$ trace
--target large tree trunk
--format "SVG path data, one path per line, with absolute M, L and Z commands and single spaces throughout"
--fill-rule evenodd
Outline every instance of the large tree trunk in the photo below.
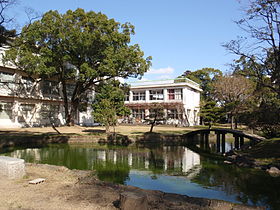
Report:
M 65 118 L 67 127 L 68 126 L 70 126 L 71 118 L 70 112 L 69 111 L 69 107 L 67 95 L 66 82 L 64 81 L 62 81 L 62 90 L 63 96 L 64 106 Z
M 70 118 L 71 116 L 70 120 L 70 124 L 72 127 L 75 123 L 74 121 L 76 118 L 77 113 L 79 104 L 79 99 L 75 99 L 74 101 L 71 101 L 71 107 Z

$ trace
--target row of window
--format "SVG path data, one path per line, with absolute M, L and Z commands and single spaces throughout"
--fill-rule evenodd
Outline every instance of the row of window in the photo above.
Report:
M 183 98 L 182 93 L 182 89 L 169 89 L 168 88 L 167 93 L 168 100 L 182 100 Z M 156 100 L 156 101 L 160 100 L 164 100 L 163 88 L 159 90 L 149 90 L 149 100 Z M 146 92 L 144 91 L 133 91 L 132 94 L 133 94 L 132 99 L 134 101 L 145 101 L 146 99 Z M 126 99 L 126 101 L 129 101 L 129 97 L 127 94 Z
M 176 109 L 167 109 L 167 119 L 182 119 L 183 115 Z M 136 119 L 139 119 L 143 120 L 147 118 L 148 116 L 145 115 L 145 109 L 132 109 L 132 117 Z M 149 109 L 149 117 L 152 117 L 156 111 L 157 110 L 152 109 Z
M 40 116 L 45 119 L 47 119 L 51 117 L 58 117 L 56 116 L 60 113 L 59 109 L 59 105 L 47 104 L 42 104 L 40 111 Z M 0 119 L 12 119 L 13 102 L 0 102 Z M 20 113 L 22 116 L 26 116 L 31 115 L 36 111 L 35 108 L 35 104 L 21 104 L 19 108 L 20 109 Z M 21 121 L 24 119 L 19 118 L 19 121 Z
M 6 72 L 0 71 L 0 88 L 4 89 L 7 91 L 17 91 L 18 94 L 29 93 L 32 89 L 32 87 L 34 83 L 34 79 L 30 77 L 24 76 L 22 76 L 20 81 L 18 82 L 15 90 L 15 74 L 13 73 Z M 46 96 L 51 96 L 49 95 L 55 96 L 59 96 L 59 83 L 55 81 L 45 80 L 44 79 L 41 86 L 43 95 Z M 71 84 L 67 84 L 67 94 L 70 98 L 74 90 L 75 86 Z

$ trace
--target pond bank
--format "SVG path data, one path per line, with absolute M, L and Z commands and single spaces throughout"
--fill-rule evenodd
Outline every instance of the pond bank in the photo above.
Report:
M 196 198 L 175 194 L 165 193 L 158 191 L 144 190 L 135 187 L 113 184 L 101 181 L 91 175 L 91 172 L 87 171 L 70 170 L 64 167 L 39 164 L 26 164 L 27 175 L 23 179 L 17 180 L 8 180 L 0 179 L 0 209 L 16 209 L 20 208 L 27 209 L 55 209 L 59 206 L 60 209 L 118 209 L 120 194 L 124 192 L 138 192 L 147 195 L 149 209 L 245 209 L 265 209 L 260 207 L 258 208 L 235 204 L 223 201 L 208 199 Z M 36 185 L 28 185 L 28 181 L 39 177 L 46 178 L 46 182 Z
M 243 150 L 237 151 L 233 151 L 229 152 L 226 156 L 228 163 L 232 163 L 242 167 L 247 167 L 265 170 L 273 176 L 280 176 L 280 139 L 276 139 L 274 140 L 265 140 L 251 147 L 245 148 Z
M 72 134 L 59 134 L 61 135 L 50 133 L 52 134 L 43 134 L 45 133 L 40 134 L 36 133 L 36 134 L 29 133 L 27 134 L 2 132 L 0 135 L 0 149 L 5 147 L 26 146 L 26 145 L 41 146 L 53 143 L 102 143 L 106 144 L 109 143 L 119 145 L 127 145 L 131 143 L 158 143 L 158 142 L 171 145 L 176 145 L 184 143 L 184 137 L 180 134 L 172 134 L 150 133 L 148 132 L 141 135 L 133 136 L 129 136 L 120 134 L 112 135 L 114 134 L 108 135 L 103 133 L 96 135 L 78 135 L 74 133 Z

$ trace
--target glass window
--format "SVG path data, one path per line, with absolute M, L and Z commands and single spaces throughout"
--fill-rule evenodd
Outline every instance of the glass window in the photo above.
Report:
M 25 91 L 30 92 L 32 89 L 34 82 L 33 78 L 29 77 L 22 76 L 21 81 L 22 84 Z
M 48 119 L 52 117 L 55 118 L 57 118 L 59 113 L 59 105 L 48 104 L 44 104 L 41 106 L 40 115 L 41 115 L 43 119 Z
M 14 74 L 12 73 L 4 72 L 0 72 L 0 77 L 1 81 L 6 82 L 13 82 L 14 80 Z
M 168 99 L 170 100 L 174 100 L 175 98 L 175 90 L 173 89 L 168 89 Z
M 125 94 L 125 101 L 129 101 L 129 94 Z
M 22 113 L 26 113 L 30 112 L 34 109 L 35 105 L 36 104 L 22 104 L 20 105 Z
M 13 103 L 11 102 L 0 102 L 0 119 L 12 119 L 12 109 Z
M 4 72 L 0 72 L 0 79 L 1 89 L 4 89 L 10 93 L 8 94 L 12 94 L 12 92 L 14 88 L 14 74 L 12 73 Z
M 150 92 L 150 100 L 163 100 L 164 98 L 163 93 L 163 89 L 159 90 L 152 90 L 148 91 Z
M 66 87 L 67 96 L 71 98 L 75 88 L 75 85 L 71 84 L 67 84 Z
M 20 106 L 20 110 L 21 114 L 18 119 L 18 121 L 22 123 L 25 122 L 26 122 L 27 117 L 34 111 L 35 105 L 36 104 L 21 104 Z
M 134 92 L 133 90 L 133 101 L 144 101 L 145 99 L 145 91 Z
M 58 82 L 52 81 L 43 81 L 42 91 L 43 95 L 51 95 L 55 96 L 59 95 L 58 84 Z
M 164 110 L 161 108 L 158 108 L 154 109 L 149 109 L 149 118 L 154 118 L 157 113 L 157 118 L 163 118 L 165 114 L 164 115 Z
M 167 112 L 167 118 L 170 119 L 182 119 L 182 113 L 181 113 L 176 109 L 168 109 Z
M 182 89 L 168 89 L 168 99 L 171 100 L 182 100 Z
M 143 109 L 132 109 L 132 117 L 138 119 L 145 119 L 145 110 Z

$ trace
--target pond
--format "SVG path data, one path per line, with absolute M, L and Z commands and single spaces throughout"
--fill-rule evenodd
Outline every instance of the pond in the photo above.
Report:
M 221 161 L 210 159 L 200 155 L 186 147 L 180 146 L 159 146 L 147 148 L 134 146 L 128 147 L 119 147 L 106 145 L 102 146 L 89 144 L 85 145 L 52 144 L 41 148 L 19 148 L 12 151 L 2 151 L 1 155 L 5 155 L 25 159 L 26 162 L 50 164 L 55 165 L 62 165 L 71 169 L 90 170 L 95 170 L 99 179 L 116 183 L 136 186 L 142 188 L 186 195 L 196 197 L 224 200 L 236 203 L 241 203 L 256 206 L 266 206 L 271 209 L 277 209 L 280 205 L 280 178 L 273 177 L 262 171 L 251 169 L 241 168 L 231 165 L 225 164 Z

